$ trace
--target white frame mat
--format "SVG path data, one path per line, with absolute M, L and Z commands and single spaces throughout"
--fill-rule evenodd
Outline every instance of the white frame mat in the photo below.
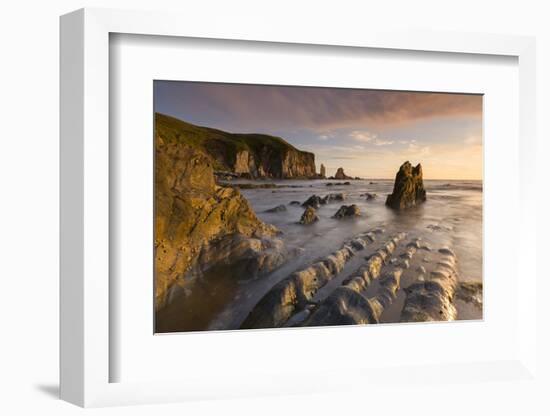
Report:
M 522 384 L 537 383 L 537 291 L 536 248 L 536 190 L 534 181 L 536 153 L 536 112 L 535 39 L 528 37 L 483 34 L 385 31 L 369 27 L 332 30 L 312 24 L 305 30 L 273 23 L 248 21 L 244 17 L 239 24 L 216 17 L 205 27 L 200 20 L 172 13 L 110 10 L 106 9 L 82 9 L 61 17 L 61 257 L 60 354 L 61 398 L 83 407 L 171 402 L 204 399 L 248 397 L 267 395 L 345 392 L 354 391 L 395 398 L 394 389 L 406 390 L 411 394 L 423 387 L 431 391 L 458 390 L 469 392 L 484 383 L 501 383 Z M 435 52 L 439 53 L 499 55 L 517 58 L 519 71 L 519 179 L 519 217 L 514 219 L 518 248 L 516 273 L 521 273 L 522 285 L 517 286 L 516 323 L 519 333 L 513 354 L 505 359 L 467 363 L 445 362 L 436 365 L 421 363 L 413 366 L 358 369 L 346 367 L 305 374 L 300 379 L 283 373 L 267 373 L 253 380 L 233 374 L 222 374 L 218 377 L 184 377 L 184 381 L 112 382 L 110 369 L 118 358 L 110 348 L 110 312 L 115 306 L 109 294 L 110 286 L 109 232 L 111 224 L 109 200 L 110 179 L 109 114 L 110 83 L 109 62 L 110 34 L 147 35 L 207 39 L 218 39 L 277 43 Z M 315 331 L 304 331 L 303 337 L 315 337 Z M 453 374 L 451 380 L 441 374 Z M 496 388 L 491 394 L 498 399 Z

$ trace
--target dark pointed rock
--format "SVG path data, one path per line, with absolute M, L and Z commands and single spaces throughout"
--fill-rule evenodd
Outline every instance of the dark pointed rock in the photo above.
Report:
M 336 173 L 334 177 L 336 179 L 346 180 L 347 179 L 351 179 L 353 178 L 348 176 L 344 173 L 344 169 L 340 167 L 341 168 L 338 168 Z
M 419 164 L 415 167 L 412 166 L 408 160 L 400 168 L 396 175 L 393 191 L 387 198 L 386 205 L 391 208 L 400 210 L 416 206 L 426 201 L 426 192 L 423 186 L 422 166 Z
M 313 195 L 305 201 L 302 205 L 304 207 L 311 207 L 317 209 L 324 203 L 322 198 L 316 195 Z

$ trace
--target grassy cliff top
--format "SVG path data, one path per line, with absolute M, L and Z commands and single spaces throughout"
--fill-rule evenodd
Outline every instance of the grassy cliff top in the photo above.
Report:
M 218 151 L 229 155 L 233 155 L 240 151 L 245 150 L 253 152 L 258 152 L 263 148 L 268 147 L 275 151 L 282 153 L 293 151 L 302 152 L 283 139 L 279 137 L 262 134 L 247 134 L 231 133 L 211 128 L 194 125 L 170 116 L 159 113 L 155 113 L 155 130 L 157 135 L 167 142 L 182 142 L 195 147 L 203 149 L 210 153 Z

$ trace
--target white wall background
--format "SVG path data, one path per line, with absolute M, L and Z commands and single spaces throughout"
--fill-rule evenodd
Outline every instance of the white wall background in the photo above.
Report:
M 536 35 L 538 44 L 538 66 L 539 204 L 539 273 L 546 273 L 542 266 L 548 262 L 542 255 L 550 245 L 541 239 L 548 234 L 548 220 L 541 215 L 548 212 L 548 183 L 546 158 L 550 155 L 548 118 L 550 114 L 550 28 L 547 1 L 464 0 L 452 2 L 422 0 L 382 1 L 249 1 L 89 0 L 85 2 L 64 0 L 21 0 L 3 3 L 0 12 L 0 121 L 0 180 L 2 195 L 0 206 L 0 309 L 1 313 L 0 370 L 0 413 L 8 415 L 27 414 L 74 414 L 83 410 L 57 400 L 58 366 L 58 68 L 58 16 L 81 7 L 102 7 L 177 10 L 187 13 L 189 19 L 204 19 L 207 25 L 211 13 L 223 14 L 229 19 L 236 14 L 246 14 L 252 19 L 281 21 L 281 31 L 288 25 L 322 24 L 333 30 L 340 25 L 365 26 L 387 22 L 392 26 L 429 28 L 447 30 Z M 369 413 L 369 403 L 375 402 L 390 414 L 400 400 L 390 391 L 382 397 L 347 395 L 342 393 L 319 397 L 288 397 L 185 404 L 92 410 L 100 414 L 149 414 L 154 411 L 169 414 L 295 414 L 305 412 L 319 414 Z M 549 406 L 542 391 L 516 393 L 516 387 L 504 384 L 482 386 L 470 397 L 455 397 L 437 387 L 410 403 L 411 409 L 429 408 L 425 414 L 509 414 L 548 414 Z M 548 378 L 549 331 L 539 332 L 543 348 L 539 357 L 539 367 Z M 449 406 L 444 409 L 430 409 L 430 394 L 449 394 Z M 489 402 L 484 399 L 485 389 L 502 390 L 501 400 Z M 548 306 L 539 305 L 541 321 L 548 317 Z M 544 281 L 538 292 L 549 293 L 550 286 Z

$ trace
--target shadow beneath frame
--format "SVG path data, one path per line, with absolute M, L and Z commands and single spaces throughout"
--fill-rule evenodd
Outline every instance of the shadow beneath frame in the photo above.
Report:
M 54 399 L 59 399 L 59 395 L 60 393 L 58 384 L 37 384 L 39 385 L 35 385 L 35 389 L 47 396 Z

